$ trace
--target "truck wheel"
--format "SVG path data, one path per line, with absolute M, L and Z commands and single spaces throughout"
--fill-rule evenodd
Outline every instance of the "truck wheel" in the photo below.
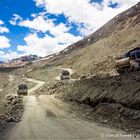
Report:
M 121 74 L 124 73 L 124 69 L 123 68 L 119 68 L 118 67 L 117 72 Z
M 131 71 L 135 71 L 135 67 L 133 66 L 131 66 L 130 69 Z
M 130 67 L 126 68 L 125 68 L 124 72 L 127 73 L 129 73 L 131 71 Z

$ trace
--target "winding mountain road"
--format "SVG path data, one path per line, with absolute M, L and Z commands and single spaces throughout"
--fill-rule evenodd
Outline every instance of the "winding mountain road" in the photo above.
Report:
M 129 140 L 134 138 L 123 137 L 125 138 L 108 137 L 104 137 L 102 136 L 106 134 L 110 135 L 114 134 L 115 135 L 113 136 L 122 134 L 122 132 L 118 130 L 114 130 L 112 129 L 99 126 L 97 126 L 97 124 L 75 118 L 75 116 L 69 112 L 69 108 L 68 105 L 55 98 L 53 95 L 42 95 L 38 97 L 34 96 L 28 96 L 24 98 L 25 111 L 24 112 L 21 122 L 17 123 L 13 128 L 8 135 L 8 140 L 124 140 L 122 139 Z
M 31 82 L 37 83 L 37 85 L 29 90 L 29 96 L 25 96 L 23 100 L 25 111 L 24 109 L 24 113 L 20 122 L 15 124 L 9 132 L 4 136 L 2 140 L 134 140 L 132 139 L 137 140 L 135 138 L 131 137 L 123 137 L 124 132 L 123 132 L 119 130 L 108 128 L 99 126 L 95 123 L 80 119 L 76 118 L 76 117 L 70 110 L 70 109 L 69 105 L 63 102 L 58 99 L 56 99 L 54 95 L 46 95 L 34 96 L 30 95 L 31 93 L 36 91 L 39 88 L 45 84 L 45 82 L 27 78 L 25 79 Z
M 28 94 L 30 95 L 31 93 L 35 91 L 41 87 L 45 84 L 45 82 L 33 79 L 29 78 L 23 78 L 26 80 L 30 82 L 36 83 L 36 86 L 28 90 Z

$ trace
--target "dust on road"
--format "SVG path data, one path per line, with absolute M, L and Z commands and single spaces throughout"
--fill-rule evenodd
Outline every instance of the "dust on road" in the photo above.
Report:
M 25 108 L 24 113 L 20 122 L 15 124 L 10 130 L 10 131 L 5 132 L 1 138 L 0 136 L 0 139 L 5 140 L 129 140 L 138 139 L 136 138 L 127 136 L 126 133 L 116 129 L 113 129 L 99 126 L 95 123 L 77 118 L 71 111 L 68 104 L 67 104 L 63 102 L 58 99 L 56 99 L 54 95 L 49 95 L 31 96 L 31 93 L 35 91 L 45 84 L 45 82 L 37 80 L 26 78 L 24 78 L 28 81 L 36 83 L 36 86 L 30 89 L 29 90 L 29 96 L 27 96 L 23 98 L 24 108 Z
M 45 84 L 45 82 L 37 80 L 36 80 L 29 78 L 23 78 L 26 80 L 30 82 L 36 83 L 37 85 L 32 88 L 28 90 L 28 94 L 30 94 L 35 91 L 41 87 Z
M 120 137 L 116 138 L 103 137 L 103 134 L 110 134 L 116 135 L 123 134 L 121 131 L 104 127 L 97 126 L 97 124 L 86 121 L 79 119 L 77 119 L 74 115 L 69 112 L 69 106 L 61 101 L 57 99 L 52 95 L 42 95 L 40 96 L 28 96 L 24 97 L 24 101 L 25 109 L 21 122 L 17 123 L 13 128 L 8 135 L 8 140 L 75 140 L 106 140 L 120 140 L 124 139 L 129 140 L 129 137 L 124 138 Z M 132 136 L 130 139 L 133 140 Z

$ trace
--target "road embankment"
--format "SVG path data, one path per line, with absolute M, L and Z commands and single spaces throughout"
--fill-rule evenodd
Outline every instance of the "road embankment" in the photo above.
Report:
M 61 97 L 67 101 L 73 101 L 78 103 L 79 104 L 83 104 L 91 106 L 93 108 L 93 112 L 90 112 L 90 113 L 88 117 L 98 122 L 100 122 L 123 129 L 127 131 L 133 131 L 139 133 L 140 133 L 140 90 L 139 85 L 140 77 L 138 76 L 140 72 L 131 72 L 133 73 L 128 73 L 121 75 L 112 76 L 106 75 L 85 77 L 82 79 L 76 80 L 72 82 L 59 82 L 54 85 L 50 90 L 54 91 L 51 93 L 56 93 L 61 96 Z

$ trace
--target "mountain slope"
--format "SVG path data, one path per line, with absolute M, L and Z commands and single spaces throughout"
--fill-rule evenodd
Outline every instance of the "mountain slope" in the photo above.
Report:
M 65 66 L 66 67 L 72 67 L 76 71 L 78 72 L 74 74 L 78 76 L 82 75 L 99 74 L 109 73 L 110 74 L 116 74 L 116 71 L 114 67 L 114 62 L 116 57 L 131 49 L 136 47 L 140 47 L 140 1 L 139 3 L 126 11 L 120 14 L 107 23 L 94 33 L 93 34 L 74 44 L 62 51 L 58 55 L 54 57 L 49 60 L 50 64 L 61 65 Z
M 100 40 L 108 37 L 113 34 L 117 33 L 117 32 L 122 30 L 124 31 L 129 29 L 130 28 L 134 27 L 138 25 L 140 25 L 140 1 L 139 3 L 126 11 L 118 15 L 103 26 L 95 32 L 82 40 L 81 40 L 74 44 L 69 46 L 69 47 L 62 51 L 61 53 L 66 53 L 66 50 L 70 50 L 68 52 L 73 50 L 79 48 L 85 47 L 96 42 Z
M 140 1 L 139 3 L 126 11 L 120 14 L 114 18 L 90 36 L 70 46 L 65 50 L 61 52 L 58 56 L 53 58 L 48 61 L 51 65 L 59 66 L 65 68 L 72 68 L 74 71 L 74 77 L 78 79 L 72 83 L 68 84 L 67 83 L 60 85 L 53 90 L 64 99 L 67 101 L 74 101 L 80 104 L 85 104 L 91 106 L 93 109 L 93 111 L 87 113 L 89 118 L 94 120 L 100 122 L 120 128 L 129 131 L 134 131 L 140 134 L 140 90 L 139 86 L 140 76 L 140 72 L 136 72 L 126 73 L 123 75 L 118 74 L 115 68 L 115 61 L 117 57 L 132 49 L 136 47 L 140 47 Z M 88 76 L 81 79 L 78 78 L 83 75 Z
M 58 96 L 61 97 L 67 101 L 75 101 L 79 104 L 85 104 L 91 106 L 93 110 L 92 112 L 87 112 L 87 116 L 92 118 L 96 121 L 102 122 L 117 127 L 124 129 L 128 131 L 136 131 L 140 134 L 140 90 L 139 86 L 140 78 L 140 72 L 135 72 L 127 73 L 123 75 L 119 75 L 116 71 L 114 66 L 116 57 L 117 57 L 129 50 L 136 47 L 140 47 L 140 1 L 139 3 L 126 11 L 120 14 L 106 24 L 97 31 L 91 35 L 80 41 L 70 46 L 53 57 L 47 60 L 37 62 L 32 65 L 30 65 L 26 68 L 27 76 L 45 80 L 49 82 L 52 77 L 48 77 L 49 73 L 54 67 L 58 66 L 62 68 L 69 68 L 73 69 L 75 78 L 77 80 L 70 80 L 70 82 L 56 81 L 53 86 L 53 81 L 50 86 L 47 83 L 43 89 L 39 90 L 39 94 L 47 94 L 46 90 L 51 94 L 57 93 Z M 87 77 L 79 79 L 80 75 L 86 75 Z M 24 70 L 20 71 L 23 75 Z M 55 76 L 55 74 L 52 75 Z

